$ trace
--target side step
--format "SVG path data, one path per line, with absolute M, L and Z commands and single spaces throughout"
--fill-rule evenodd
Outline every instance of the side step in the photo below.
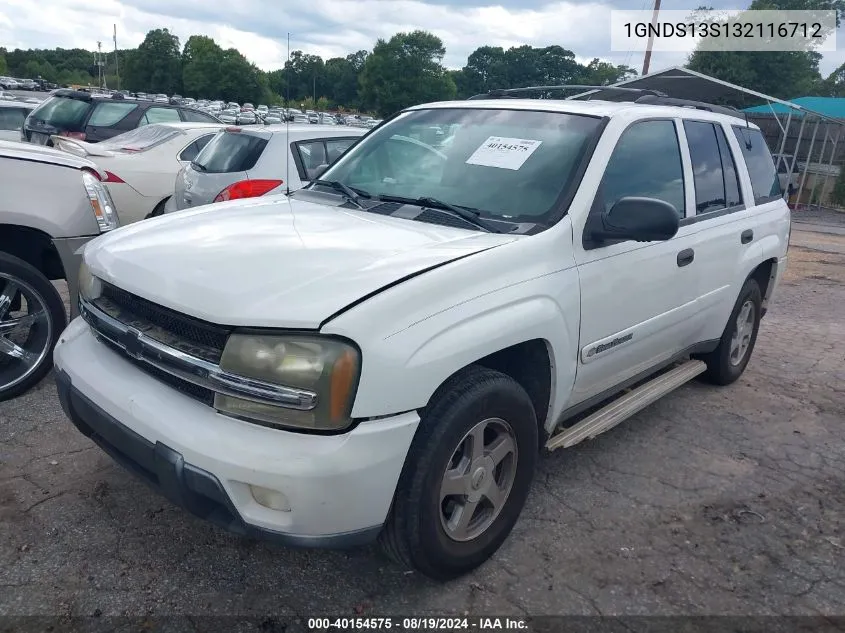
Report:
M 617 425 L 668 393 L 681 386 L 706 370 L 706 364 L 699 360 L 689 360 L 669 371 L 658 376 L 616 399 L 576 424 L 551 437 L 545 445 L 548 450 L 571 447 L 586 439 L 591 439 Z

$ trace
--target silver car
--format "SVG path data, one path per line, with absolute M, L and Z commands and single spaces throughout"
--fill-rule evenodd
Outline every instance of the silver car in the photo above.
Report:
M 19 395 L 40 381 L 52 367 L 52 350 L 67 322 L 65 303 L 50 280 L 67 279 L 72 317 L 76 315 L 78 284 L 91 282 L 78 279 L 81 247 L 93 237 L 118 227 L 118 217 L 108 191 L 100 180 L 105 178 L 90 161 L 50 148 L 17 142 L 0 141 L 0 299 L 0 401 Z
M 325 167 L 345 152 L 367 130 L 334 126 L 321 126 L 307 123 L 243 128 L 228 128 L 221 131 L 213 138 L 191 163 L 182 169 L 177 177 L 175 193 L 164 212 L 169 212 L 221 201 L 279 193 L 300 188 L 319 175 Z

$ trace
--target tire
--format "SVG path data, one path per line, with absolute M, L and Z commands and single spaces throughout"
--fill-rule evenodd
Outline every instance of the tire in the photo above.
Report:
M 0 252 L 0 402 L 26 392 L 46 375 L 52 367 L 54 347 L 67 322 L 63 300 L 53 285 L 40 271 L 19 258 Z M 28 361 L 21 360 L 21 354 L 26 354 Z M 11 327 L 16 322 L 18 327 Z
M 402 566 L 416 570 L 435 580 L 449 580 L 471 571 L 492 556 L 508 536 L 522 510 L 529 491 L 538 454 L 538 426 L 533 405 L 527 393 L 517 382 L 502 373 L 478 366 L 471 366 L 452 377 L 439 389 L 426 409 L 407 455 L 387 521 L 378 540 L 387 555 Z M 464 474 L 452 482 L 464 492 L 442 496 L 447 467 Z M 483 426 L 480 443 L 476 444 L 468 433 Z M 494 496 L 501 500 L 496 513 L 490 501 Z M 471 506 L 474 513 L 466 515 L 472 522 L 461 520 Z M 507 453 L 506 439 L 511 441 L 512 450 Z M 499 447 L 495 454 L 488 451 L 492 447 Z
M 166 204 L 170 197 L 168 197 L 158 203 L 150 213 L 146 215 L 144 219 L 149 219 L 155 217 L 161 216 L 163 214 L 164 210 Z
M 728 385 L 737 380 L 743 373 L 751 357 L 757 337 L 761 317 L 762 297 L 759 285 L 755 279 L 749 278 L 742 287 L 717 348 L 712 352 L 700 357 L 707 363 L 707 369 L 703 376 L 706 381 L 718 385 Z M 751 310 L 750 316 L 746 316 L 745 310 Z M 745 324 L 745 329 L 740 328 L 740 321 Z

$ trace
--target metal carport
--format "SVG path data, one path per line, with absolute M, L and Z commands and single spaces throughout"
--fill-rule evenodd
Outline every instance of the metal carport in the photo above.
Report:
M 771 96 L 682 67 L 677 66 L 610 85 L 607 90 L 591 90 L 569 97 L 575 99 L 599 99 L 613 101 L 629 100 L 631 95 L 612 90 L 612 86 L 660 91 L 670 97 L 732 106 L 740 108 L 763 105 L 768 107 L 769 112 L 740 113 L 758 125 L 765 135 L 772 153 L 777 155 L 776 165 L 779 170 L 785 166 L 791 175 L 799 165 L 799 176 L 797 192 L 793 198 L 796 204 L 817 205 L 821 208 L 823 199 L 832 191 L 831 179 L 835 179 L 843 162 L 836 149 L 845 150 L 844 120 L 828 116 L 795 103 Z M 816 198 L 816 190 L 821 183 L 821 190 Z M 812 176 L 811 186 L 808 177 Z

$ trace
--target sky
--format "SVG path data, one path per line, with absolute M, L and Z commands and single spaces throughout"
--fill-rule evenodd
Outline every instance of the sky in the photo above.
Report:
M 461 69 L 470 53 L 481 45 L 509 47 L 521 45 L 544 46 L 556 44 L 573 51 L 582 63 L 596 57 L 619 64 L 623 63 L 642 70 L 642 53 L 610 52 L 610 10 L 615 9 L 651 10 L 653 0 L 598 0 L 583 2 L 552 0 L 237 0 L 233 2 L 214 2 L 207 0 L 45 0 L 2 0 L 0 7 L 0 45 L 9 48 L 82 48 L 93 50 L 101 40 L 105 49 L 113 48 L 113 24 L 117 27 L 118 47 L 136 47 L 150 29 L 166 27 L 184 42 L 192 34 L 212 36 L 223 48 L 234 47 L 263 70 L 282 68 L 287 52 L 287 32 L 291 39 L 291 49 L 330 58 L 363 49 L 370 51 L 378 38 L 388 38 L 396 32 L 423 29 L 437 34 L 446 47 L 445 66 Z M 820 71 L 826 76 L 845 61 L 845 36 L 840 28 L 838 50 L 825 53 Z M 651 71 L 685 63 L 688 54 L 681 52 L 658 52 L 652 56 Z M 662 9 L 685 10 L 701 5 L 699 0 L 663 0 Z M 706 3 L 718 9 L 742 9 L 747 2 L 712 0 Z

